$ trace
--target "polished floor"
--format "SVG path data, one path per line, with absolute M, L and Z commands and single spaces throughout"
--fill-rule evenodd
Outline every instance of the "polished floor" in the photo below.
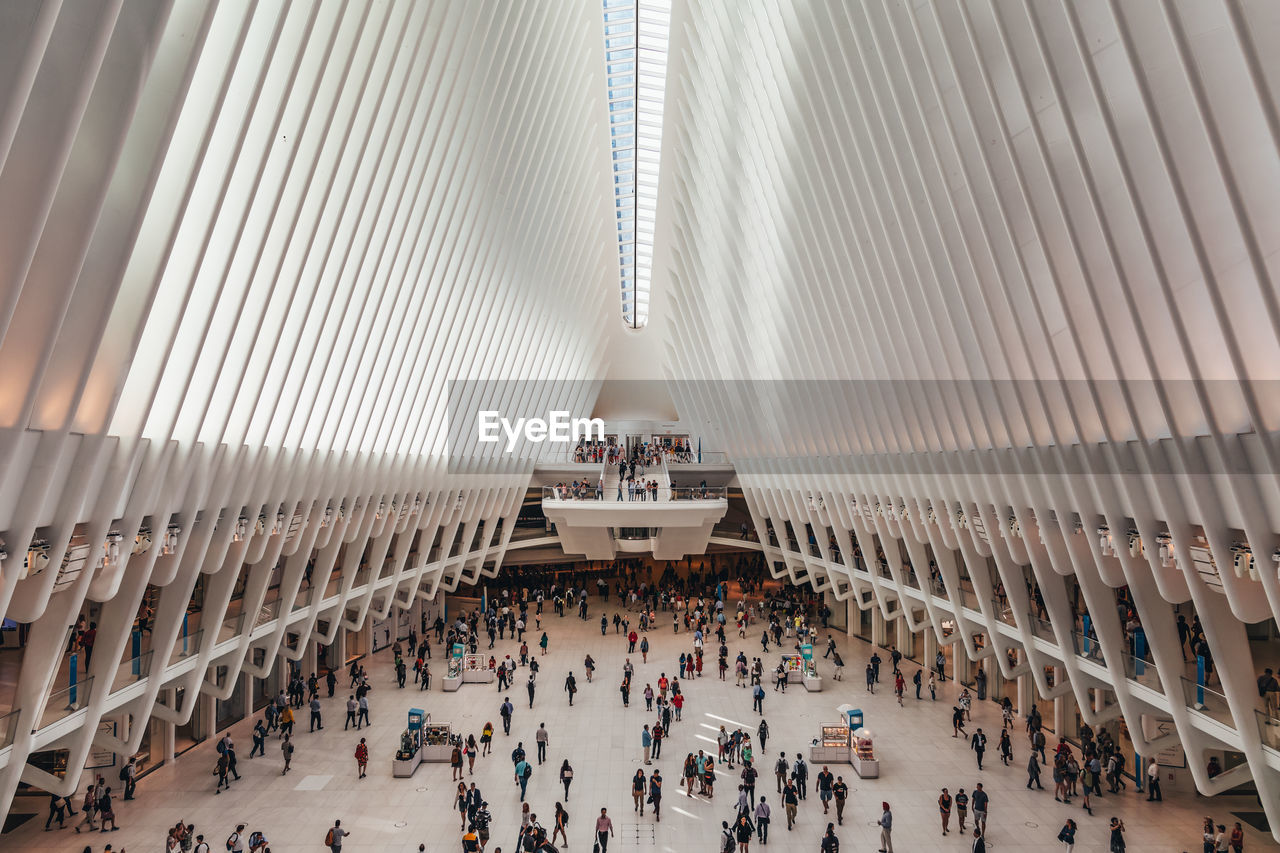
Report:
M 324 701 L 324 732 L 308 733 L 301 714 L 293 770 L 283 777 L 278 739 L 269 739 L 266 757 L 249 760 L 249 721 L 234 727 L 242 779 L 216 797 L 213 744 L 205 744 L 143 778 L 135 801 L 117 804 L 120 832 L 76 836 L 70 828 L 42 833 L 43 815 L 2 838 L 5 853 L 34 850 L 98 851 L 110 840 L 116 850 L 161 851 L 167 827 L 180 820 L 194 824 L 217 852 L 237 822 L 266 833 L 274 853 L 321 850 L 326 829 L 336 817 L 353 833 L 343 848 L 348 851 L 458 850 L 460 835 L 448 765 L 422 765 L 412 779 L 393 779 L 390 764 L 409 707 L 419 706 L 464 733 L 478 733 L 487 719 L 498 727 L 494 753 L 477 761 L 474 778 L 495 816 L 489 850 L 515 851 L 520 805 L 508 755 L 518 739 L 534 755 L 534 732 L 543 721 L 551 733 L 548 764 L 536 769 L 527 796 L 540 820 L 547 826 L 562 795 L 555 768 L 567 757 L 576 771 L 570 797 L 570 849 L 590 851 L 594 818 L 606 806 L 618 832 L 609 850 L 715 851 L 721 820 L 732 818 L 737 783 L 725 767 L 714 801 L 685 798 L 676 784 L 685 752 L 713 747 L 720 724 L 758 726 L 747 690 L 719 680 L 711 669 L 683 687 L 688 702 L 658 762 L 666 782 L 662 822 L 634 814 L 628 782 L 641 762 L 640 730 L 650 717 L 639 693 L 663 671 L 671 674 L 680 651 L 690 649 L 691 638 L 666 628 L 652 633 L 648 664 L 634 653 L 635 689 L 630 708 L 623 710 L 618 689 L 626 650 L 624 637 L 599 632 L 600 603 L 593 599 L 590 622 L 551 616 L 542 622 L 550 637 L 533 709 L 528 709 L 524 669 L 518 672 L 512 737 L 502 737 L 498 709 L 501 697 L 491 685 L 465 685 L 455 694 L 440 691 L 438 654 L 432 691 L 396 690 L 388 651 L 379 652 L 368 665 L 375 688 L 370 696 L 373 725 L 362 732 L 342 731 L 344 693 Z M 866 710 L 866 725 L 876 732 L 882 778 L 860 781 L 848 764 L 830 768 L 848 781 L 853 791 L 841 835 L 843 851 L 876 850 L 881 800 L 890 802 L 895 816 L 895 850 L 969 851 L 971 839 L 941 834 L 935 800 L 941 786 L 970 788 L 980 780 L 991 796 L 988 849 L 1006 852 L 1060 849 L 1054 838 L 1067 816 L 1080 823 L 1077 851 L 1107 850 L 1107 819 L 1114 814 L 1125 820 L 1129 851 L 1199 851 L 1201 821 L 1206 814 L 1230 826 L 1235 812 L 1259 811 L 1249 798 L 1200 799 L 1190 792 L 1166 791 L 1164 803 L 1152 804 L 1133 792 L 1097 800 L 1092 818 L 1078 806 L 1055 803 L 1051 793 L 1025 790 L 1026 737 L 1015 737 L 1015 766 L 1001 767 L 992 737 L 985 770 L 979 773 L 966 743 L 950 736 L 951 681 L 942 687 L 936 703 L 909 698 L 899 709 L 888 685 L 868 697 L 860 675 L 870 648 L 860 641 L 837 635 L 847 662 L 847 679 L 811 695 L 796 684 L 785 695 L 768 690 L 764 711 L 772 730 L 758 788 L 776 806 L 771 768 L 778 751 L 806 750 L 824 722 L 837 721 L 836 707 L 846 701 Z M 801 803 L 797 828 L 788 834 L 780 808 L 775 810 L 770 847 L 816 851 L 827 820 L 815 795 Z M 1001 722 L 994 703 L 975 704 L 973 725 L 998 734 Z M 358 781 L 353 753 L 359 736 L 367 737 L 372 757 L 368 778 Z M 1268 836 L 1246 826 L 1246 850 L 1280 849 Z M 730 638 L 731 657 L 741 646 L 750 658 L 760 653 L 757 629 L 755 639 Z M 572 709 L 562 688 L 566 671 L 573 670 L 581 687 Z M 597 659 L 597 679 L 587 685 L 581 665 L 585 650 Z M 494 653 L 516 655 L 517 644 L 507 640 Z M 776 648 L 764 660 L 776 666 Z

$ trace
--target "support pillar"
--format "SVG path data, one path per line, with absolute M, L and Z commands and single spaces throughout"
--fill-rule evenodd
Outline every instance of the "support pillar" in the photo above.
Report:
M 872 641 L 875 646 L 887 646 L 887 622 L 878 608 L 872 608 Z
M 1053 710 L 1053 729 L 1055 734 L 1061 739 L 1065 730 L 1066 708 L 1064 695 L 1059 695 L 1054 699 Z M 1065 677 L 1061 668 L 1054 666 L 1054 682 L 1055 686 L 1060 685 Z
M 1030 712 L 1030 708 L 1034 701 L 1033 696 L 1033 687 L 1032 678 L 1027 674 L 1018 675 L 1016 680 L 1015 703 L 1016 711 L 1019 716 L 1024 717 Z
M 846 609 L 846 636 L 851 637 L 855 635 L 855 625 L 860 624 L 860 614 L 852 596 L 844 601 Z

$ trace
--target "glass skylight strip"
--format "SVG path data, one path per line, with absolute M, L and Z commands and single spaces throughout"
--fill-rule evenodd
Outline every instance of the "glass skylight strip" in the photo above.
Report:
M 671 0 L 603 0 L 611 153 L 614 182 L 620 282 L 624 321 L 633 328 L 641 328 L 647 323 L 656 217 L 658 177 L 671 6 Z

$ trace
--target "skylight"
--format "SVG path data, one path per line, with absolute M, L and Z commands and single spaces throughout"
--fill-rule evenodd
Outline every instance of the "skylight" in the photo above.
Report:
M 611 151 L 615 199 L 615 211 L 623 317 L 627 325 L 638 330 L 647 324 L 655 228 L 664 95 L 671 7 L 671 0 L 603 0 Z

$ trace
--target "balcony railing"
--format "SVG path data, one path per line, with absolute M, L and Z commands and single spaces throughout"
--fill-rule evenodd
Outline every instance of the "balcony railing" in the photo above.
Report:
M 727 489 L 723 487 L 671 487 L 670 492 L 670 499 L 678 501 L 717 500 L 724 500 L 727 495 Z
M 121 689 L 146 677 L 149 673 L 153 650 L 147 650 L 139 655 L 118 664 L 112 681 L 110 693 L 114 693 Z
M 715 465 L 729 464 L 728 454 L 722 451 L 700 451 L 694 450 L 687 453 L 665 453 L 666 462 L 670 465 L 694 464 Z
M 10 712 L 0 717 L 0 750 L 12 744 L 16 733 L 18 720 L 20 715 L 20 709 L 15 709 Z
M 54 692 L 49 698 L 42 714 L 37 728 L 43 729 L 57 722 L 86 707 L 89 703 L 94 683 L 94 677 L 88 677 L 74 684 Z
M 543 500 L 602 500 L 604 496 L 601 490 L 595 486 L 581 485 L 576 488 L 572 486 L 551 486 L 543 487 L 542 493 Z
M 1264 746 L 1280 752 L 1280 718 L 1271 717 L 1263 711 L 1255 709 L 1255 715 L 1259 729 L 1261 741 Z M 3 736 L 3 731 L 0 731 L 0 736 Z M 0 720 L 1 726 L 4 720 Z
M 183 637 L 178 638 L 170 655 L 168 665 L 173 665 L 198 653 L 200 649 L 204 634 L 204 630 L 200 629 Z
M 1221 693 L 1184 676 L 1181 679 L 1185 703 L 1193 710 L 1210 717 L 1226 725 L 1234 728 L 1235 724 L 1230 710 L 1230 706 L 1225 696 Z
M 1155 664 L 1142 658 L 1127 654 L 1122 654 L 1122 660 L 1125 667 L 1126 677 L 1135 682 L 1158 692 L 1163 692 L 1162 683 Z

